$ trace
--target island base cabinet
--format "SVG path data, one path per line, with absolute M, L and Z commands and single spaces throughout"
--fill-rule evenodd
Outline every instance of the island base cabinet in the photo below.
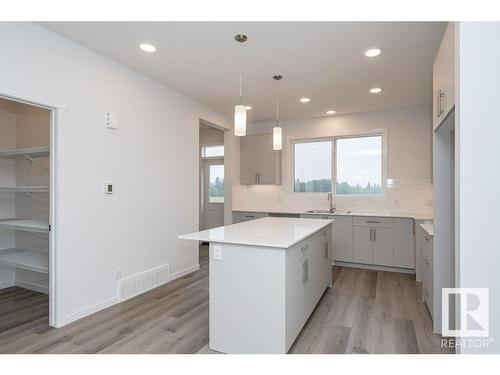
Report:
M 317 232 L 288 249 L 229 244 L 211 243 L 209 253 L 209 349 L 225 353 L 243 354 L 287 353 L 325 290 L 331 284 L 331 226 Z

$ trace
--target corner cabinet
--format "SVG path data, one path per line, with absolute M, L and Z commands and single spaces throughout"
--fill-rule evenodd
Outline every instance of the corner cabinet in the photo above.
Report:
M 240 183 L 246 185 L 262 185 L 266 184 L 281 185 L 281 151 L 277 151 L 273 150 L 272 134 L 264 134 L 262 135 L 251 135 L 240 138 Z
M 433 130 L 436 130 L 448 114 L 455 104 L 455 40 L 454 23 L 450 22 L 447 26 L 434 62 L 433 69 Z

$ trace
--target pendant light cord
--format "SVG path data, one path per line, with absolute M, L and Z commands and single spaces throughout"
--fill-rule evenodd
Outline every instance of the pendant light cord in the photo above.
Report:
M 279 80 L 277 80 L 277 85 L 276 102 L 276 125 L 279 126 Z
M 243 65 L 243 47 L 241 42 L 240 45 L 240 69 L 239 76 L 240 74 L 239 84 L 239 88 L 240 104 L 243 104 L 242 87 L 242 83 Z

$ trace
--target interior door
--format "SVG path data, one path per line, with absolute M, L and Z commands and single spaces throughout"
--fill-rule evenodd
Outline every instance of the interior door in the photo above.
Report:
M 204 162 L 203 187 L 203 229 L 208 229 L 225 225 L 224 224 L 224 159 L 206 159 Z

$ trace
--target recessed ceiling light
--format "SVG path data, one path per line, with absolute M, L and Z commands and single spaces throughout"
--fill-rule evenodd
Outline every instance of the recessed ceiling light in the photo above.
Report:
M 382 92 L 383 90 L 383 89 L 379 87 L 376 87 L 371 89 L 368 91 L 372 94 L 377 94 Z
M 252 108 L 252 106 L 248 106 L 247 104 L 246 109 L 247 110 L 251 110 Z
M 300 100 L 302 103 L 306 103 L 310 102 L 310 98 L 304 97 L 305 98 L 301 98 Z
M 156 47 L 154 45 L 147 43 L 143 43 L 141 44 L 140 45 L 140 49 L 146 52 L 154 52 L 156 51 Z
M 326 114 L 331 115 L 335 114 L 337 112 L 334 110 L 328 110 L 327 109 Z
M 382 53 L 382 49 L 377 47 L 373 47 L 375 48 L 371 48 L 365 51 L 365 56 L 368 57 L 374 57 L 378 56 Z

